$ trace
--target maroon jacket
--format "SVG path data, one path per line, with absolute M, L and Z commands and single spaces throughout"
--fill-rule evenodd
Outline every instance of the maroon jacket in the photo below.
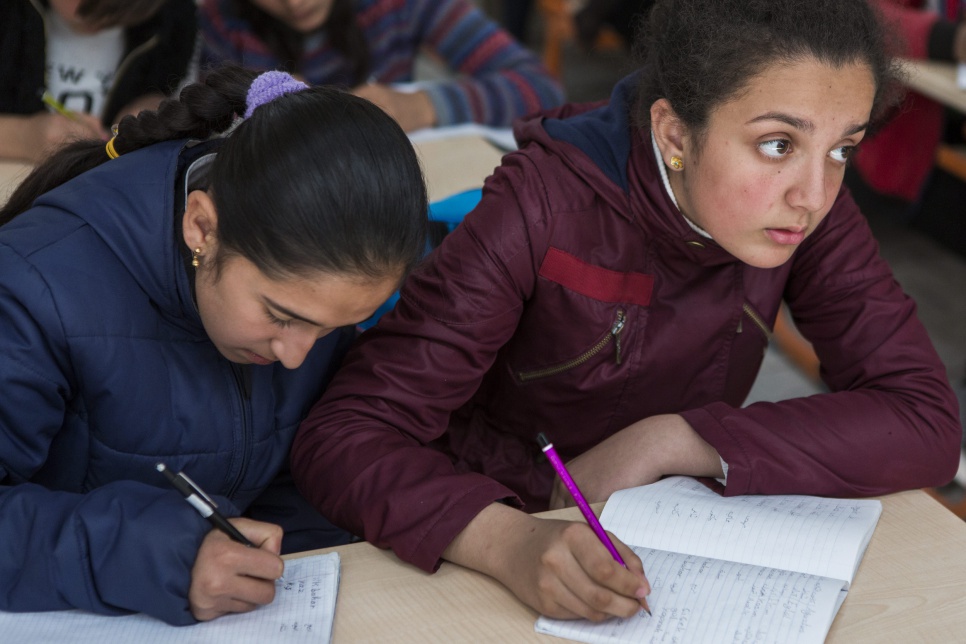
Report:
M 406 283 L 396 309 L 360 338 L 337 376 L 302 425 L 293 446 L 292 467 L 300 489 L 327 517 L 426 570 L 433 570 L 446 546 L 483 507 L 498 499 L 524 500 L 529 511 L 545 509 L 554 475 L 534 439 L 545 430 L 566 461 L 636 421 L 660 413 L 681 413 L 729 465 L 725 494 L 776 493 L 863 496 L 947 483 L 957 468 L 960 439 L 957 405 L 944 370 L 914 310 L 880 256 L 867 224 L 844 190 L 829 215 L 783 267 L 767 270 L 748 267 L 689 227 L 663 189 L 648 134 L 628 128 L 624 83 L 609 105 L 563 120 L 544 117 L 517 128 L 522 150 L 508 155 L 486 184 L 480 205 Z M 758 370 L 783 297 L 821 358 L 824 379 L 834 393 L 741 408 Z

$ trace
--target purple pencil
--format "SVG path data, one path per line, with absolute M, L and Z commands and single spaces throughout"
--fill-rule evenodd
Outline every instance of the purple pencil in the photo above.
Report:
M 545 434 L 539 433 L 537 439 L 539 444 L 559 477 L 575 501 L 587 522 L 598 538 L 612 555 L 613 559 L 623 567 L 628 568 L 625 563 L 574 481 L 553 446 Z M 642 607 L 650 616 L 652 614 L 645 598 L 640 599 Z

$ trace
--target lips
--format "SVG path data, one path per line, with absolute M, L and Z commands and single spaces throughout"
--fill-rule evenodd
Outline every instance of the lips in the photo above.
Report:
M 261 356 L 250 351 L 245 350 L 245 352 L 251 362 L 260 365 L 267 365 L 272 363 L 273 361 L 265 358 Z
M 805 239 L 805 229 L 796 227 L 794 228 L 769 228 L 765 230 L 766 234 L 772 241 L 780 245 L 798 245 Z

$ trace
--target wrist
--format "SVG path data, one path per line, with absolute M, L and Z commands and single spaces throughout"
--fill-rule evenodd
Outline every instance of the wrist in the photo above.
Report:
M 35 162 L 39 160 L 39 156 L 36 151 L 44 147 L 44 144 L 36 115 L 20 115 L 6 114 L 0 116 L 0 157 Z
M 437 124 L 437 115 L 435 107 L 428 93 L 424 91 L 419 91 L 414 93 L 414 98 L 416 102 L 419 125 L 418 129 L 435 127 Z
M 507 556 L 507 552 L 516 552 L 518 535 L 527 535 L 526 522 L 537 520 L 523 512 L 500 503 L 494 503 L 481 510 L 454 539 L 444 551 L 442 557 L 448 561 L 483 573 L 501 580 L 504 574 L 503 568 L 511 558 Z
M 655 422 L 652 439 L 656 441 L 659 451 L 658 465 L 661 476 L 679 475 L 723 477 L 722 462 L 715 448 L 704 440 L 700 436 L 683 417 L 677 414 L 670 414 L 652 418 Z

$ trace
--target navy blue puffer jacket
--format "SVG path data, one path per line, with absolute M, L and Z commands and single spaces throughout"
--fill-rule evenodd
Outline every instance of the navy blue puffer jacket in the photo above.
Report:
M 333 365 L 340 359 L 350 331 L 344 329 L 319 341 L 300 368 L 232 364 L 221 356 L 206 334 L 192 298 L 188 275 L 176 243 L 174 216 L 184 198 L 184 164 L 209 150 L 210 143 L 191 148 L 176 140 L 122 156 L 40 197 L 31 209 L 0 229 L 0 611 L 30 611 L 78 608 L 109 614 L 141 611 L 175 624 L 193 623 L 187 601 L 190 573 L 200 541 L 211 527 L 154 470 L 158 460 L 189 473 L 230 516 L 244 509 L 284 466 L 296 425 L 319 395 Z

